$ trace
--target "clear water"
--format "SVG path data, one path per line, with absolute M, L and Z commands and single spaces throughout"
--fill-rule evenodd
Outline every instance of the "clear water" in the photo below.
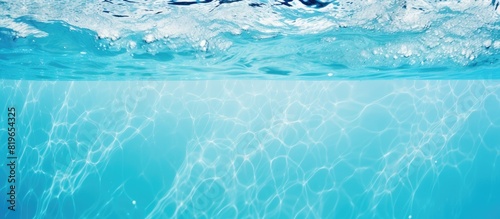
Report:
M 1 201 L 1 217 L 10 218 L 414 218 L 500 218 L 500 69 L 500 10 L 498 1 L 324 1 L 128 1 L 107 0 L 99 1 L 0 1 L 0 140 L 3 154 L 0 159 L 1 200 L 9 199 L 8 108 L 16 107 L 16 211 L 9 210 L 10 202 Z

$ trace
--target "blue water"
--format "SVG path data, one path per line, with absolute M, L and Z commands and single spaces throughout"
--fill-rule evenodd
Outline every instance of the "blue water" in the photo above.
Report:
M 206 1 L 106 1 L 0 1 L 0 171 L 1 217 L 8 218 L 409 218 L 500 218 L 500 38 L 500 10 L 498 1 L 441 1 L 419 0 L 395 1 Z M 15 150 L 9 155 L 9 142 L 15 141 Z M 14 140 L 9 138 L 13 126 L 16 130 Z M 10 163 L 15 160 L 14 176 Z M 9 201 L 13 190 L 15 203 Z

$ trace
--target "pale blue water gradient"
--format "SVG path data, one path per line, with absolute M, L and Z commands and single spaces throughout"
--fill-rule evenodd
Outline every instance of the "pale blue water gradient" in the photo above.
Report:
M 0 217 L 11 218 L 409 218 L 500 218 L 500 49 L 499 10 L 497 1 L 296 1 L 126 1 L 106 0 L 99 1 L 0 1 L 0 8 L 0 180 L 1 200 L 7 199 L 9 168 L 7 164 L 8 107 L 16 107 L 16 153 L 17 158 L 16 212 L 8 211 L 9 203 L 2 200 Z

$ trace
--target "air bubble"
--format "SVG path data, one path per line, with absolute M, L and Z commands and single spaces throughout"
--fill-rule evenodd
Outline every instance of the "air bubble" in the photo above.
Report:
M 199 45 L 200 45 L 202 51 L 206 52 L 208 49 L 208 41 L 206 40 L 202 40 Z
M 136 46 L 137 45 L 136 42 L 132 41 L 129 41 L 127 46 L 128 46 L 129 49 L 134 49 Z
M 494 49 L 500 49 L 500 40 L 499 42 L 498 40 L 494 42 L 493 45 Z
M 144 36 L 143 40 L 147 43 L 151 43 L 155 41 L 155 36 L 154 38 L 153 34 L 146 34 L 148 35 Z
M 490 39 L 486 40 L 483 42 L 483 46 L 486 48 L 490 48 L 492 44 L 492 40 L 488 40 Z

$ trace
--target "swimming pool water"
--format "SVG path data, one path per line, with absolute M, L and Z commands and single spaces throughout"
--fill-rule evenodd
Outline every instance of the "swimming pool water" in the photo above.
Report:
M 0 162 L 1 217 L 10 218 L 409 218 L 500 218 L 500 67 L 499 9 L 497 1 L 366 1 L 362 2 L 338 1 L 107 1 L 6 1 L 0 2 L 0 136 L 2 154 Z M 14 191 L 15 208 L 10 200 Z

